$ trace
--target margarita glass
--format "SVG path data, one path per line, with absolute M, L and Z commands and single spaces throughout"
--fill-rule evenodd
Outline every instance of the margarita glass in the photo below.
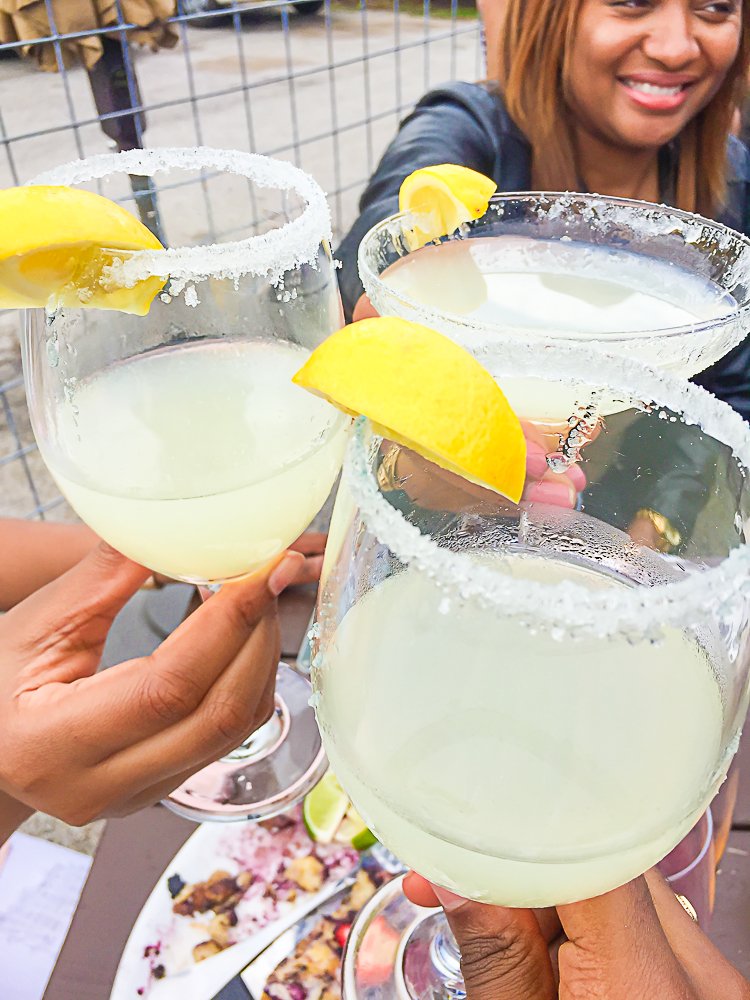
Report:
M 583 452 L 588 482 L 579 511 L 526 502 L 513 510 L 497 495 L 460 490 L 442 513 L 421 508 L 377 474 L 386 448 L 361 419 L 350 447 L 330 531 L 313 644 L 313 678 L 318 720 L 331 766 L 367 824 L 390 851 L 432 881 L 466 897 L 509 906 L 550 906 L 598 895 L 637 876 L 668 854 L 697 821 L 726 775 L 748 707 L 750 658 L 749 429 L 735 412 L 699 388 L 631 362 L 560 345 L 495 341 L 475 346 L 475 354 L 499 382 L 531 376 L 555 386 L 560 378 L 571 392 L 604 387 L 621 410 L 639 410 L 631 447 L 640 456 L 658 437 L 660 461 L 669 462 L 669 440 L 688 426 L 713 457 L 695 527 L 675 557 L 636 544 L 623 532 L 620 490 L 611 487 L 613 468 L 629 461 L 620 440 L 603 431 Z M 368 997 L 453 995 L 445 982 L 460 979 L 454 951 L 437 918 L 400 901 L 394 921 L 383 911 L 399 893 L 385 888 L 382 903 L 372 902 L 350 939 L 344 979 L 348 1000 L 377 985 Z M 383 917 L 401 943 L 393 976 L 382 984 L 367 983 L 369 933 L 383 937 Z M 445 497 L 446 474 L 434 469 Z
M 358 261 L 363 286 L 377 312 L 421 322 L 468 346 L 491 336 L 513 337 L 533 344 L 551 340 L 638 358 L 645 363 L 688 377 L 705 370 L 741 341 L 750 327 L 750 240 L 718 223 L 674 209 L 630 200 L 580 194 L 516 193 L 493 196 L 483 217 L 423 247 L 412 235 L 416 217 L 405 212 L 387 219 L 370 230 L 360 245 Z M 566 387 L 528 378 L 505 378 L 503 388 L 517 414 L 554 434 L 563 433 L 570 414 L 582 414 L 583 431 L 618 406 L 603 394 L 579 400 Z
M 341 311 L 330 247 L 330 219 L 324 195 L 312 179 L 290 164 L 236 151 L 174 149 L 107 154 L 57 168 L 33 183 L 99 186 L 101 193 L 115 198 L 128 174 L 150 177 L 167 192 L 188 178 L 212 176 L 251 188 L 268 221 L 258 233 L 236 242 L 114 255 L 102 278 L 108 288 L 127 288 L 140 281 L 158 279 L 164 286 L 145 317 L 105 310 L 66 307 L 28 311 L 23 348 L 28 404 L 41 454 L 59 486 L 79 516 L 114 547 L 158 573 L 190 583 L 215 585 L 247 575 L 283 550 L 301 534 L 323 504 L 339 471 L 349 421 L 331 406 L 291 384 L 291 377 L 314 347 L 341 324 Z M 326 764 L 308 701 L 309 683 L 284 664 L 277 675 L 277 714 L 238 751 L 195 776 L 171 796 L 174 808 L 194 818 L 242 819 L 270 815 L 293 803 L 318 779 Z

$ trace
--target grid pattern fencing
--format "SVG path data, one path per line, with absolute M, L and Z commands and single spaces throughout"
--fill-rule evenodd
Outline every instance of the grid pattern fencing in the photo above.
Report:
M 40 0 L 30 5 L 17 4 L 22 15 L 34 14 L 34 24 L 4 16 L 0 31 L 0 187 L 22 183 L 59 163 L 118 148 L 204 145 L 249 150 L 290 160 L 314 175 L 329 196 L 336 236 L 343 235 L 355 214 L 358 195 L 400 119 L 428 88 L 451 79 L 478 79 L 483 73 L 482 45 L 472 0 L 327 0 L 309 0 L 294 7 L 281 0 L 236 3 L 229 0 L 57 0 Z M 0 313 L 0 516 L 68 518 L 72 516 L 43 466 L 30 429 L 20 369 L 18 313 Z M 166 242 L 232 239 L 257 227 L 252 204 L 240 206 L 226 196 L 215 198 L 206 177 L 160 186 L 157 197 L 151 189 L 133 191 L 142 214 Z M 147 23 L 156 9 L 162 20 Z

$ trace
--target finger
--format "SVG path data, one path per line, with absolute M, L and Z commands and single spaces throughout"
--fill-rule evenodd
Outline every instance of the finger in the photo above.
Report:
M 217 757 L 209 755 L 198 764 L 192 763 L 187 767 L 167 777 L 163 777 L 136 794 L 133 798 L 125 800 L 106 810 L 106 816 L 122 816 L 127 815 L 160 801 L 168 796 L 202 769 L 216 761 Z M 276 710 L 275 688 L 276 684 L 276 669 L 270 672 L 266 687 L 258 703 L 252 727 L 247 735 L 249 736 L 269 720 Z M 235 749 L 237 744 L 229 749 Z
M 34 681 L 35 685 L 51 680 L 63 682 L 94 672 L 98 665 L 98 657 L 115 616 L 148 577 L 150 571 L 128 559 L 105 543 L 101 543 L 75 567 L 22 602 L 5 616 L 4 640 L 13 644 L 23 658 L 31 657 L 36 667 Z M 80 656 L 93 651 L 95 656 Z
M 298 586 L 305 584 L 314 583 L 318 581 L 321 575 L 324 558 L 321 554 L 321 556 L 308 556 L 306 559 L 294 584 Z
M 433 886 L 426 878 L 411 870 L 404 879 L 403 886 L 404 892 L 408 899 L 416 905 L 428 908 L 438 907 L 440 903 Z M 532 910 L 535 916 L 544 940 L 549 944 L 559 936 L 561 931 L 561 923 L 554 907 Z
M 572 483 L 567 477 L 549 473 L 540 482 L 534 483 L 525 491 L 525 499 L 531 502 L 556 506 L 571 509 L 575 507 L 577 500 L 577 493 Z
M 375 309 L 367 296 L 363 293 L 358 300 L 353 311 L 352 320 L 354 322 L 367 318 L 377 317 L 379 315 Z
M 280 654 L 280 634 L 277 615 L 270 613 L 261 619 L 242 649 L 216 682 L 198 707 L 187 717 L 135 746 L 127 748 L 107 761 L 107 770 L 117 787 L 145 787 L 147 783 L 161 781 L 192 767 L 195 771 L 237 747 L 269 717 L 272 702 L 269 696 L 273 691 Z
M 327 534 L 322 532 L 305 532 L 288 547 L 292 550 L 299 552 L 307 556 L 314 555 L 320 555 L 324 553 L 327 539 Z
M 543 446 L 533 441 L 527 440 L 526 470 L 527 478 L 533 480 L 541 480 L 549 470 L 547 459 L 547 453 Z
M 561 947 L 558 955 L 561 983 L 568 984 L 566 993 L 561 986 L 560 1000 L 574 1000 L 584 995 L 594 1000 L 631 1000 L 635 997 L 658 997 L 662 1000 L 688 1000 L 695 997 L 685 973 L 670 947 L 660 922 L 645 880 L 641 878 L 596 898 L 556 908 L 568 939 Z M 590 993 L 586 994 L 576 986 L 589 983 Z
M 549 452 L 549 436 L 544 433 L 538 425 L 528 421 L 521 421 L 522 431 L 527 443 L 527 448 L 538 448 L 546 454 Z
M 191 714 L 160 732 L 111 756 L 96 769 L 97 786 L 92 791 L 92 798 L 101 802 L 101 812 L 109 801 L 128 801 L 148 789 L 172 782 L 174 788 L 182 774 L 192 774 L 236 748 L 269 716 L 272 703 L 270 696 L 280 655 L 280 637 L 277 615 L 270 613 L 261 619 L 242 649 L 212 687 L 202 702 Z
M 411 870 L 405 877 L 403 883 L 403 889 L 405 894 L 410 901 L 416 905 L 429 908 L 441 906 L 432 884 L 426 878 Z
M 206 605 L 188 619 L 159 646 L 150 659 L 148 674 L 140 669 L 137 682 L 151 710 L 145 734 L 165 728 L 158 723 L 166 717 L 169 722 L 178 721 L 197 708 L 213 684 L 246 643 L 261 618 L 266 615 L 280 593 L 298 579 L 305 558 L 299 553 L 286 553 L 246 580 L 226 585 L 208 601 Z
M 196 711 L 216 682 L 247 644 L 263 616 L 275 609 L 277 593 L 297 577 L 304 557 L 296 552 L 282 556 L 246 580 L 226 585 L 184 621 L 150 656 L 121 663 L 88 679 L 77 699 L 62 697 L 61 705 L 82 754 L 87 748 L 91 762 L 101 762 L 114 754 L 167 729 Z M 84 720 L 82 713 L 86 698 L 93 709 Z M 266 679 L 265 673 L 258 691 L 264 688 Z
M 740 1000 L 744 996 L 743 987 L 747 992 L 747 983 L 709 939 L 699 926 L 688 914 L 678 900 L 666 880 L 656 868 L 644 875 L 661 924 L 670 946 L 696 989 L 701 996 Z
M 565 471 L 567 476 L 577 493 L 583 492 L 587 484 L 587 478 L 583 470 L 579 464 L 574 464 Z
M 558 482 L 568 480 L 572 485 L 576 493 L 583 491 L 587 483 L 586 475 L 579 464 L 574 464 L 568 467 L 564 473 L 552 473 L 549 467 L 547 450 L 540 444 L 532 440 L 527 440 L 526 472 L 528 481 L 547 479 L 547 481 Z
M 468 997 L 472 1000 L 553 1000 L 557 993 L 546 943 L 534 913 L 530 910 L 505 908 L 467 901 L 435 885 L 435 893 L 442 905 L 461 952 L 461 964 Z

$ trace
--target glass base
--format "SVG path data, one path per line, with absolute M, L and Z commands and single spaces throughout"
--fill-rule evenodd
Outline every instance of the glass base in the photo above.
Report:
M 198 822 L 256 820 L 269 818 L 292 807 L 318 782 L 325 772 L 327 764 L 313 710 L 309 704 L 311 689 L 309 682 L 286 664 L 280 663 L 276 679 L 276 714 L 239 748 L 195 774 L 164 800 L 164 804 L 179 815 Z
M 401 876 L 384 885 L 360 912 L 349 933 L 342 968 L 342 1000 L 411 1000 L 464 1000 L 466 994 L 458 963 L 458 950 L 442 910 L 422 908 L 411 903 L 403 893 Z

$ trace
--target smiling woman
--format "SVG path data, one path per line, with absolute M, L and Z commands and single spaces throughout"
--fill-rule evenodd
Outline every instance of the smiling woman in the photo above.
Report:
M 749 28 L 741 0 L 553 0 L 508 1 L 507 17 L 498 46 L 496 68 L 509 114 L 533 145 L 532 180 L 533 186 L 581 188 L 653 201 L 668 200 L 683 208 L 711 215 L 720 209 L 725 190 L 727 166 L 726 142 L 737 93 L 749 56 Z M 663 162 L 670 151 L 672 163 Z

